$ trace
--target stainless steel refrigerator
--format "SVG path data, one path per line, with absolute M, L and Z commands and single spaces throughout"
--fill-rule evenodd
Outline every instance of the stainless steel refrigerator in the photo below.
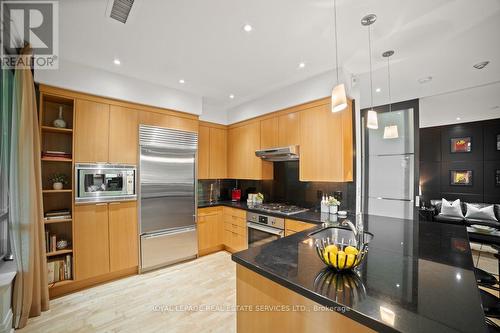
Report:
M 141 272 L 196 257 L 197 253 L 196 212 L 196 172 L 197 134 L 183 131 L 151 126 L 140 125 L 139 132 L 140 165 L 139 169 L 140 225 L 140 244 Z

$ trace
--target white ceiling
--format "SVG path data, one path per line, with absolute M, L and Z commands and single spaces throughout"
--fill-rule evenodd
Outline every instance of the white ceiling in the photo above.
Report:
M 209 0 L 136 0 L 128 21 L 125 25 L 109 18 L 105 13 L 112 0 L 66 0 L 60 2 L 60 52 L 63 59 L 197 94 L 222 112 L 274 90 L 330 70 L 334 67 L 332 0 Z M 378 20 L 373 27 L 374 87 L 380 87 L 383 91 L 374 94 L 374 105 L 387 103 L 387 84 L 385 64 L 380 54 L 387 49 L 396 49 L 392 67 L 393 101 L 432 95 L 493 82 L 500 80 L 500 1 L 496 0 L 377 0 L 337 0 L 340 55 L 341 64 L 347 72 L 358 74 L 363 106 L 369 106 L 367 31 L 360 24 L 361 17 L 368 13 L 377 13 Z M 480 72 L 472 68 L 473 64 L 483 60 L 491 61 L 490 65 Z M 425 76 L 433 76 L 433 81 L 424 85 L 417 83 L 417 79 Z M 248 22 L 255 28 L 251 33 L 243 33 L 242 26 Z M 116 56 L 122 61 L 119 67 L 112 63 Z M 297 69 L 301 60 L 306 63 L 305 69 Z M 183 85 L 177 83 L 181 78 L 187 82 Z M 237 97 L 233 100 L 228 99 L 229 93 Z

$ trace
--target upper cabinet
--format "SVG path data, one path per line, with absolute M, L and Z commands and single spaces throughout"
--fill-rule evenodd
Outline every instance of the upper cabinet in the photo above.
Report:
M 91 162 L 137 164 L 138 144 L 138 111 L 133 109 L 91 101 L 78 99 L 76 103 L 75 153 L 75 158 L 76 162 Z
M 260 121 L 260 149 L 273 148 L 278 147 L 278 117 L 271 118 Z
M 204 123 L 199 125 L 198 146 L 198 179 L 219 179 L 227 177 L 227 130 L 224 126 L 206 123 Z
M 350 101 L 347 109 L 332 114 L 329 103 L 317 106 L 300 112 L 299 116 L 300 132 L 300 162 L 299 169 L 301 181 L 345 182 L 353 180 L 353 140 L 352 117 L 352 102 Z
M 210 129 L 209 142 L 210 140 L 209 149 L 209 154 L 210 158 L 209 165 L 209 178 L 214 179 L 227 178 L 227 130 L 223 128 L 219 128 L 211 127 Z
M 283 147 L 293 145 L 300 145 L 299 122 L 299 116 L 298 112 L 292 112 L 278 117 L 278 146 Z
M 110 115 L 109 119 L 110 124 L 109 131 L 109 156 L 108 161 L 112 163 L 137 164 L 138 146 L 138 111 L 133 109 L 111 105 L 110 110 Z
M 228 129 L 228 178 L 241 179 L 252 179 L 256 180 L 263 179 L 272 179 L 272 163 L 263 161 L 255 155 L 255 151 L 261 148 L 260 142 L 261 138 L 261 127 L 259 121 L 254 121 L 243 125 L 239 124 Z
M 139 123 L 142 124 L 161 127 L 182 130 L 192 132 L 198 132 L 198 120 L 185 117 L 171 115 L 158 112 L 146 111 L 141 111 L 139 118 Z
M 201 126 L 200 124 L 198 132 L 198 179 L 209 179 L 209 166 L 210 160 L 209 158 L 210 150 L 209 146 L 210 142 L 210 128 L 206 126 Z
M 86 100 L 76 99 L 76 115 L 74 135 L 75 146 L 74 157 L 76 162 L 108 162 L 108 157 L 109 118 L 110 108 L 109 104 L 107 104 Z

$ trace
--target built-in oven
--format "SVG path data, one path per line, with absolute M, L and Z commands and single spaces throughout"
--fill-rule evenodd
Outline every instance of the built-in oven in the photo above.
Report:
M 132 165 L 114 164 L 108 164 L 104 163 L 94 164 L 83 163 L 75 165 L 75 180 L 76 184 L 75 199 L 75 203 L 100 202 L 105 202 L 134 200 L 137 198 L 136 189 L 136 167 Z
M 248 246 L 249 248 L 259 246 L 271 242 L 280 238 L 284 237 L 284 231 L 285 227 L 283 218 L 275 217 L 251 212 L 247 212 L 247 224 Z

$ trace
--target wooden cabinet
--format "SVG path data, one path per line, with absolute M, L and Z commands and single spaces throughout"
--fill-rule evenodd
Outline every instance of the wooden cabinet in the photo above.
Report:
M 227 178 L 227 131 L 226 129 L 210 127 L 209 140 L 210 141 L 209 148 L 209 178 L 214 179 Z
M 271 118 L 260 121 L 260 148 L 262 149 L 271 148 L 275 148 L 279 146 L 278 139 L 278 117 Z
M 109 231 L 110 271 L 118 271 L 124 269 L 138 266 L 138 235 L 137 212 L 137 203 L 135 202 L 117 202 L 109 203 L 108 207 Z
M 181 130 L 192 132 L 198 132 L 198 120 L 194 119 L 185 118 L 157 112 L 147 111 L 141 111 L 139 117 L 139 123 L 142 124 Z
M 76 205 L 74 211 L 74 250 L 76 279 L 82 280 L 138 266 L 138 242 L 137 219 L 137 203 L 135 202 L 105 203 L 82 205 Z
M 299 116 L 298 112 L 294 112 L 283 115 L 278 117 L 278 145 L 281 147 L 293 145 L 300 145 L 299 124 Z
M 248 248 L 247 232 L 246 221 L 246 211 L 238 209 L 223 207 L 224 231 L 224 244 L 227 250 L 231 252 L 236 252 L 244 250 Z
M 76 279 L 81 280 L 105 274 L 110 272 L 109 259 L 109 246 L 108 209 L 107 204 L 102 204 L 82 205 L 76 205 L 74 211 L 74 245 L 75 271 Z
M 344 182 L 353 180 L 353 141 L 352 137 L 353 133 L 352 124 L 352 105 L 350 100 L 348 108 L 340 112 L 334 113 L 331 112 L 329 103 L 317 106 L 300 112 L 299 116 L 300 132 L 300 181 L 313 181 Z
M 252 179 L 256 180 L 263 179 L 272 179 L 273 173 L 272 162 L 266 162 L 255 156 L 255 151 L 260 149 L 260 132 L 261 134 L 260 122 L 256 121 L 250 123 L 233 127 L 228 130 L 228 178 L 239 179 Z
M 227 177 L 227 129 L 201 125 L 199 126 L 198 147 L 198 179 L 219 179 Z
M 210 128 L 205 126 L 199 126 L 198 135 L 198 179 L 209 179 L 210 155 L 209 157 L 210 151 Z
M 222 207 L 211 207 L 198 210 L 198 221 L 197 225 L 198 241 L 198 252 L 200 256 L 203 255 L 221 250 L 223 243 L 223 222 Z
M 138 111 L 136 110 L 123 107 L 111 105 L 109 119 L 109 156 L 108 161 L 112 163 L 137 164 L 138 148 Z
M 74 135 L 75 146 L 74 157 L 77 162 L 108 162 L 108 147 L 109 125 L 109 105 L 92 101 L 76 99 L 76 117 Z
M 285 236 L 288 236 L 293 234 L 299 232 L 309 229 L 316 226 L 316 224 L 309 223 L 305 222 L 287 219 L 285 219 Z

